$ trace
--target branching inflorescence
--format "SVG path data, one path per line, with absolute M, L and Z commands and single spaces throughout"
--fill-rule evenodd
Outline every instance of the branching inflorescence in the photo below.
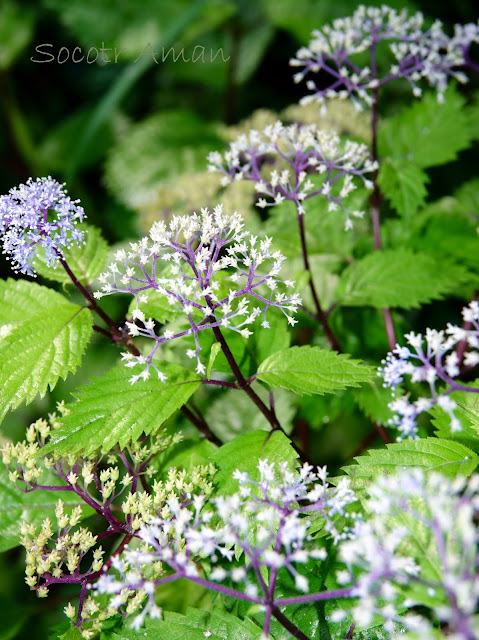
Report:
M 163 434 L 133 443 L 127 449 L 111 451 L 104 461 L 98 454 L 84 458 L 76 456 L 56 458 L 50 455 L 40 459 L 41 449 L 48 441 L 53 431 L 61 426 L 61 417 L 69 411 L 60 403 L 59 414 L 50 414 L 48 421 L 41 419 L 32 424 L 27 431 L 26 440 L 15 444 L 7 443 L 2 448 L 2 458 L 8 469 L 10 479 L 24 492 L 43 490 L 57 492 L 63 497 L 57 503 L 54 523 L 47 517 L 40 526 L 25 521 L 20 524 L 21 544 L 26 548 L 26 584 L 41 597 L 48 596 L 50 586 L 58 584 L 80 584 L 82 588 L 78 609 L 69 604 L 64 611 L 80 627 L 85 638 L 93 637 L 106 619 L 116 614 L 119 607 L 102 607 L 91 597 L 86 597 L 87 587 L 98 579 L 103 570 L 108 570 L 124 547 L 152 517 L 159 514 L 166 501 L 190 496 L 199 491 L 205 498 L 212 492 L 211 477 L 215 470 L 211 465 L 193 467 L 188 474 L 173 467 L 169 468 L 165 481 L 155 480 L 149 485 L 147 480 L 156 470 L 150 464 L 154 457 L 182 439 L 181 435 L 167 436 Z M 123 613 L 130 615 L 140 606 L 145 597 L 144 592 L 123 592 Z M 96 513 L 104 524 L 96 534 L 80 524 L 85 516 L 84 507 Z M 105 552 L 101 543 L 113 536 L 120 537 L 120 545 L 110 558 L 104 558 Z
M 429 621 L 414 614 L 403 615 L 404 606 L 425 605 L 462 640 L 473 640 L 475 632 L 474 610 L 479 594 L 477 555 L 478 475 L 468 482 L 461 478 L 450 484 L 443 476 L 412 469 L 398 476 L 381 477 L 367 488 L 366 520 L 353 510 L 357 497 L 346 477 L 329 486 L 325 467 L 315 469 L 307 463 L 297 471 L 286 464 L 259 460 L 256 481 L 247 472 L 235 471 L 240 490 L 233 494 L 212 497 L 214 466 L 193 467 L 189 473 L 170 468 L 165 479 L 146 484 L 143 479 L 156 471 L 149 467 L 152 457 L 173 443 L 161 437 L 133 445 L 127 450 L 111 452 L 105 462 L 96 456 L 72 460 L 48 457 L 39 463 L 38 454 L 53 429 L 59 427 L 59 417 L 53 414 L 48 421 L 39 420 L 28 428 L 26 442 L 4 445 L 2 453 L 12 481 L 24 491 L 45 489 L 73 496 L 103 519 L 105 527 L 95 534 L 80 523 L 84 516 L 80 503 L 72 509 L 59 499 L 55 513 L 56 525 L 47 518 L 39 528 L 28 522 L 21 523 L 22 543 L 27 551 L 26 582 L 41 597 L 46 597 L 52 584 L 76 584 L 82 587 L 78 609 L 70 604 L 64 610 L 88 640 L 101 629 L 105 620 L 117 614 L 133 617 L 131 625 L 138 630 L 147 618 L 162 616 L 154 598 L 157 587 L 184 578 L 216 593 L 258 605 L 263 613 L 262 622 L 264 637 L 268 637 L 273 616 L 296 638 L 307 638 L 287 617 L 288 606 L 345 598 L 353 600 L 351 608 L 334 610 L 330 620 L 335 623 L 351 615 L 355 625 L 368 627 L 376 613 L 383 618 L 386 631 L 392 632 L 398 622 L 424 640 L 432 629 Z M 336 573 L 337 588 L 315 592 L 309 582 L 310 561 L 323 562 L 334 552 L 321 530 L 338 546 L 341 564 Z M 100 543 L 113 534 L 122 538 L 115 552 L 106 555 Z M 422 563 L 413 548 L 429 535 L 427 558 Z M 414 584 L 413 595 L 405 603 L 402 589 Z M 284 596 L 284 584 L 297 591 L 297 595 Z M 39 484 L 45 476 L 51 484 Z
M 429 28 L 425 28 L 423 15 L 419 13 L 410 16 L 405 8 L 400 13 L 389 7 L 366 7 L 361 5 L 352 16 L 342 19 L 337 19 L 333 23 L 313 32 L 313 38 L 309 45 L 299 50 L 290 65 L 304 68 L 293 76 L 296 82 L 300 82 L 310 73 L 324 72 L 332 78 L 325 88 L 318 88 L 314 80 L 307 80 L 307 88 L 314 93 L 302 99 L 304 103 L 316 100 L 326 109 L 326 99 L 331 97 L 350 98 L 359 110 L 363 103 L 371 105 L 374 99 L 374 93 L 389 82 L 403 77 L 411 86 L 414 96 L 419 97 L 423 93 L 420 85 L 423 81 L 438 90 L 438 97 L 441 102 L 450 76 L 461 82 L 467 82 L 467 77 L 460 68 L 467 65 L 475 66 L 468 54 L 472 43 L 479 42 L 479 26 L 475 24 L 456 25 L 453 36 L 445 34 L 439 21 L 434 22 Z M 376 57 L 382 42 L 389 46 L 390 62 L 386 68 Z M 368 66 L 360 66 L 353 60 L 365 52 L 369 52 Z
M 48 177 L 34 180 L 30 178 L 27 183 L 11 189 L 8 194 L 0 197 L 0 236 L 2 234 L 3 252 L 12 263 L 12 269 L 31 276 L 35 275 L 32 265 L 37 245 L 43 247 L 47 264 L 55 264 L 63 255 L 63 251 L 74 243 L 81 244 L 85 233 L 77 227 L 78 222 L 82 222 L 85 216 L 83 208 L 67 195 L 63 185 Z
M 308 579 L 299 568 L 311 559 L 324 560 L 327 556 L 325 547 L 310 537 L 311 521 L 306 515 L 322 516 L 325 528 L 337 542 L 348 537 L 353 527 L 345 525 L 340 531 L 334 521 L 336 515 L 346 515 L 346 508 L 356 500 L 346 477 L 335 487 L 328 488 L 326 468 L 313 469 L 310 465 L 304 465 L 299 472 L 290 470 L 286 463 L 278 465 L 260 459 L 258 466 L 259 480 L 255 481 L 245 472 L 235 472 L 240 486 L 238 493 L 211 499 L 207 506 L 203 495 L 181 501 L 174 498 L 167 503 L 160 517 L 153 518 L 140 529 L 139 536 L 148 549 L 126 549 L 120 562 L 115 564 L 118 574 L 102 576 L 95 587 L 100 593 L 121 594 L 124 589 L 141 589 L 149 595 L 149 603 L 132 623 L 138 629 L 149 612 L 158 615 L 154 600 L 155 586 L 181 578 L 185 578 L 225 595 L 263 605 L 265 613 L 264 634 L 268 637 L 271 617 L 278 607 L 288 602 L 275 594 L 279 571 L 289 573 L 298 591 L 308 595 L 303 597 L 305 602 L 322 598 L 310 593 Z M 168 575 L 156 579 L 151 577 L 151 566 L 160 562 L 169 568 Z M 354 526 L 355 514 L 348 516 Z
M 446 330 L 439 331 L 427 328 L 425 336 L 411 332 L 405 336 L 410 347 L 397 345 L 393 352 L 389 353 L 378 371 L 384 380 L 384 386 L 395 388 L 403 382 L 405 376 L 410 376 L 412 382 L 427 382 L 430 389 L 430 397 L 421 397 L 411 403 L 408 395 L 396 399 L 388 405 L 396 414 L 390 423 L 400 430 L 399 440 L 405 437 L 417 437 L 417 419 L 420 414 L 429 410 L 436 404 L 449 414 L 452 432 L 461 430 L 461 423 L 454 414 L 457 404 L 449 395 L 455 391 L 462 391 L 472 393 L 479 393 L 479 388 L 462 384 L 455 380 L 461 373 L 460 368 L 459 345 L 466 345 L 463 361 L 466 366 L 475 367 L 479 362 L 479 302 L 473 301 L 462 310 L 463 320 L 471 325 L 470 329 L 448 324 Z
M 424 605 L 430 608 L 443 627 L 448 626 L 452 637 L 462 640 L 474 640 L 479 632 L 479 626 L 475 613 L 479 595 L 479 558 L 477 551 L 479 536 L 476 521 L 479 511 L 479 475 L 467 481 L 461 476 L 452 481 L 437 473 L 426 474 L 421 468 L 402 472 L 399 476 L 384 476 L 368 488 L 369 498 L 366 503 L 366 510 L 372 515 L 363 521 L 358 521 L 356 535 L 342 544 L 339 555 L 349 569 L 338 576 L 341 582 L 356 581 L 356 594 L 360 599 L 352 612 L 358 626 L 368 626 L 376 613 L 385 620 L 384 629 L 392 634 L 398 622 L 416 635 L 412 636 L 421 640 L 437 637 L 430 620 L 414 613 L 404 614 L 403 609 Z M 403 594 L 408 586 L 408 600 Z
M 154 223 L 149 237 L 132 244 L 130 251 L 119 250 L 116 255 L 118 262 L 111 265 L 109 271 L 99 278 L 104 284 L 101 291 L 94 294 L 96 298 L 115 293 L 130 293 L 137 299 L 137 307 L 133 314 L 134 321 L 127 324 L 131 336 L 142 336 L 154 339 L 156 343 L 149 356 L 124 354 L 127 366 L 144 365 L 143 372 L 132 377 L 131 382 L 150 377 L 149 367 L 156 369 L 160 381 L 166 378 L 154 363 L 152 358 L 162 344 L 178 338 L 193 336 L 195 348 L 187 351 L 189 357 L 196 357 L 198 374 L 203 374 L 206 368 L 200 359 L 201 348 L 197 333 L 203 330 L 228 327 L 246 338 L 253 334 L 249 328 L 262 313 L 262 327 L 270 327 L 265 315 L 270 307 L 275 307 L 282 311 L 291 325 L 297 323 L 293 316 L 300 302 L 298 294 L 287 295 L 286 290 L 294 286 L 294 282 L 278 278 L 284 257 L 280 252 L 271 250 L 271 238 L 259 239 L 243 229 L 243 219 L 238 213 L 226 214 L 219 204 L 212 212 L 202 208 L 201 214 L 173 218 L 168 227 L 162 222 Z M 177 333 L 167 329 L 157 336 L 154 320 L 146 318 L 139 305 L 148 301 L 148 291 L 156 291 L 163 295 L 172 308 L 182 312 L 186 317 L 189 327 Z
M 355 177 L 360 179 L 366 188 L 372 189 L 372 182 L 366 177 L 377 169 L 377 163 L 370 161 L 368 146 L 350 140 L 343 142 L 335 132 L 318 130 L 315 125 L 294 124 L 287 126 L 278 121 L 273 125 L 268 125 L 262 133 L 251 129 L 248 135 L 243 135 L 231 144 L 225 153 L 213 152 L 208 156 L 209 170 L 223 173 L 222 184 L 226 185 L 239 180 L 254 181 L 256 190 L 261 195 L 256 204 L 261 208 L 278 205 L 284 201 L 293 201 L 299 215 L 305 213 L 305 201 L 320 194 L 327 199 L 329 211 L 334 211 L 341 207 L 346 216 L 346 230 L 352 227 L 351 217 L 362 217 L 364 212 L 350 209 L 342 202 L 357 186 L 354 181 Z

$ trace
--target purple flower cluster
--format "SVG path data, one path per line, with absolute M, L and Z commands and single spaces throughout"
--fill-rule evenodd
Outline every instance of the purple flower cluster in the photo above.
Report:
M 439 21 L 434 22 L 430 28 L 424 30 L 424 20 L 421 13 L 409 16 L 406 9 L 399 12 L 389 7 L 366 7 L 361 4 L 352 16 L 334 21 L 333 23 L 313 32 L 313 38 L 309 45 L 300 49 L 291 61 L 291 66 L 304 68 L 293 76 L 296 82 L 301 82 L 308 73 L 324 72 L 333 78 L 326 88 L 318 88 L 313 80 L 307 81 L 307 87 L 314 94 L 303 98 L 304 104 L 315 99 L 326 109 L 325 99 L 333 97 L 350 98 L 358 109 L 362 109 L 362 103 L 372 104 L 374 92 L 389 82 L 403 77 L 411 86 L 414 96 L 420 97 L 422 91 L 419 85 L 422 80 L 437 89 L 440 102 L 447 86 L 448 78 L 453 77 L 460 82 L 467 82 L 467 77 L 459 68 L 467 65 L 476 67 L 469 57 L 469 50 L 472 43 L 479 42 L 479 26 L 475 24 L 456 25 L 452 38 L 445 34 Z M 392 59 L 388 67 L 381 73 L 376 59 L 377 49 L 383 42 L 388 44 Z M 369 66 L 360 66 L 354 62 L 355 55 L 370 52 Z
M 153 357 L 162 344 L 178 338 L 193 336 L 195 349 L 187 349 L 187 356 L 197 360 L 197 373 L 205 374 L 205 367 L 200 358 L 201 346 L 197 335 L 200 331 L 219 328 L 229 328 L 247 339 L 252 333 L 250 326 L 262 315 L 262 328 L 270 328 L 265 314 L 270 307 L 277 307 L 293 326 L 297 322 L 291 314 L 295 313 L 301 301 L 297 294 L 286 295 L 285 289 L 293 287 L 295 282 L 278 278 L 284 257 L 280 252 L 271 250 L 271 238 L 259 239 L 243 229 L 243 221 L 239 213 L 227 214 L 219 204 L 212 212 L 202 208 L 200 215 L 195 213 L 189 216 L 174 217 L 167 228 L 164 222 L 156 222 L 150 232 L 151 243 L 147 237 L 131 245 L 131 251 L 119 250 L 116 255 L 118 262 L 110 265 L 110 270 L 99 278 L 103 284 L 102 291 L 94 294 L 96 298 L 116 293 L 129 293 L 135 296 L 138 305 L 133 314 L 133 322 L 126 323 L 131 336 L 141 336 L 154 339 L 156 344 L 148 356 L 125 353 L 126 366 L 133 367 L 139 364 L 144 366 L 143 372 L 130 378 L 132 383 L 150 377 L 149 367 L 155 368 L 160 380 L 166 379 L 153 362 Z M 171 307 L 185 316 L 189 327 L 177 332 L 167 329 L 157 336 L 154 320 L 146 317 L 140 306 L 148 301 L 148 292 L 158 292 Z
M 32 265 L 37 245 L 43 247 L 48 265 L 54 264 L 63 255 L 63 251 L 74 243 L 81 244 L 85 234 L 75 226 L 84 219 L 85 215 L 82 207 L 67 195 L 63 185 L 50 177 L 34 179 L 30 178 L 27 183 L 11 189 L 8 194 L 0 197 L 0 235 L 2 236 L 3 252 L 11 262 L 14 270 L 31 276 L 35 275 Z
M 352 227 L 351 216 L 362 218 L 364 211 L 351 211 L 342 202 L 357 186 L 354 182 L 355 177 L 360 179 L 366 188 L 372 189 L 373 185 L 367 176 L 377 170 L 377 163 L 371 161 L 368 146 L 349 140 L 344 143 L 335 132 L 319 130 L 315 125 L 294 124 L 286 126 L 279 121 L 273 125 L 269 125 L 261 132 L 253 130 L 234 141 L 223 155 L 214 151 L 208 155 L 209 171 L 217 171 L 223 174 L 222 182 L 224 186 L 236 181 L 245 180 L 254 182 L 256 190 L 261 196 L 256 205 L 261 208 L 278 205 L 286 200 L 293 201 L 299 214 L 305 214 L 304 201 L 316 196 L 321 195 L 327 199 L 329 212 L 341 208 L 346 215 L 346 230 Z
M 463 363 L 468 367 L 473 367 L 479 364 L 479 303 L 473 300 L 462 312 L 464 320 L 470 328 L 460 327 L 449 323 L 443 332 L 427 328 L 425 336 L 411 332 L 405 336 L 410 347 L 397 345 L 395 349 L 389 353 L 379 369 L 379 374 L 384 378 L 384 386 L 395 388 L 403 382 L 405 376 L 410 376 L 412 382 L 425 382 L 429 385 L 430 397 L 420 397 L 414 402 L 410 401 L 409 394 L 396 399 L 388 405 L 396 414 L 390 423 L 399 429 L 400 433 L 399 439 L 417 437 L 417 419 L 419 414 L 429 410 L 437 404 L 450 416 L 452 432 L 461 430 L 461 423 L 454 414 L 457 404 L 449 395 L 455 391 L 463 391 L 471 393 L 479 393 L 479 388 L 462 385 L 455 380 L 460 374 L 459 344 L 464 346 Z

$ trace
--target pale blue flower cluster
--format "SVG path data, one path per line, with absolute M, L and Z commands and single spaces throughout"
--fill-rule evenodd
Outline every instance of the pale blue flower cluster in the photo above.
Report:
M 78 223 L 83 221 L 85 214 L 78 200 L 74 201 L 68 196 L 64 186 L 50 177 L 30 179 L 25 183 L 11 189 L 8 194 L 0 197 L 0 232 L 3 252 L 11 262 L 13 270 L 32 276 L 36 275 L 32 266 L 37 246 L 43 247 L 48 266 L 54 264 L 63 256 L 64 250 L 75 242 L 80 245 L 84 239 L 84 232 L 77 227 Z
M 470 393 L 479 393 L 479 387 L 462 385 L 455 380 L 461 373 L 460 364 L 471 369 L 479 364 L 479 303 L 475 300 L 462 310 L 465 327 L 448 324 L 446 330 L 439 331 L 427 328 L 425 336 L 411 332 L 405 336 L 409 346 L 396 345 L 395 349 L 387 355 L 378 371 L 384 380 L 384 387 L 391 387 L 394 391 L 404 380 L 405 376 L 410 376 L 411 383 L 424 382 L 429 385 L 430 393 L 429 397 L 420 397 L 411 403 L 410 394 L 397 398 L 389 404 L 395 415 L 389 423 L 400 430 L 399 439 L 417 437 L 417 419 L 420 414 L 430 410 L 437 404 L 449 415 L 452 432 L 461 430 L 461 424 L 454 412 L 457 407 L 457 402 L 449 396 L 455 391 L 462 391 Z

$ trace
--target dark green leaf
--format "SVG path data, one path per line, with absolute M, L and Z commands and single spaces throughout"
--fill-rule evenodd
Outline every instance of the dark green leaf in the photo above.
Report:
M 380 156 L 397 156 L 408 162 L 412 162 L 420 168 L 427 168 L 447 163 L 456 159 L 458 153 L 470 145 L 472 137 L 468 111 L 464 108 L 465 101 L 452 84 L 445 94 L 445 101 L 442 105 L 438 103 L 436 94 L 431 92 L 395 117 L 391 118 L 379 128 L 379 150 Z
M 369 305 L 377 308 L 394 307 L 406 309 L 414 308 L 435 299 L 440 299 L 456 290 L 458 284 L 466 281 L 470 276 L 464 268 L 424 253 L 415 253 L 408 249 L 391 249 L 370 254 L 348 266 L 341 275 L 336 294 L 339 303 L 344 306 L 356 306 Z
M 390 202 L 393 208 L 402 216 L 406 218 L 411 218 L 417 211 L 420 207 L 424 206 L 427 195 L 427 190 L 425 186 L 429 181 L 427 174 L 418 166 L 410 161 L 393 159 L 391 160 L 385 160 L 381 165 L 379 173 L 378 182 L 381 191 Z

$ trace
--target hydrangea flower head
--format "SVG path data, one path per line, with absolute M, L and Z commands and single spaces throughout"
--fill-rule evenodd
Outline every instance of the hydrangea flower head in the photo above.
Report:
M 187 349 L 187 356 L 197 359 L 197 373 L 203 374 L 206 368 L 200 359 L 199 331 L 217 328 L 228 328 L 247 338 L 252 335 L 251 326 L 259 316 L 263 316 L 262 327 L 269 328 L 266 313 L 270 307 L 276 307 L 284 314 L 291 325 L 297 323 L 293 316 L 301 301 L 297 294 L 288 294 L 287 290 L 294 286 L 293 281 L 279 279 L 284 256 L 279 251 L 272 251 L 272 238 L 259 239 L 243 229 L 243 218 L 237 213 L 227 214 L 219 204 L 211 211 L 207 209 L 189 216 L 175 216 L 167 226 L 164 222 L 156 222 L 151 228 L 150 237 L 131 244 L 131 251 L 120 250 L 116 255 L 117 262 L 99 278 L 103 284 L 102 291 L 94 293 L 96 298 L 120 292 L 134 294 L 138 305 L 133 314 L 133 322 L 126 323 L 131 336 L 142 336 L 154 339 L 156 343 L 149 356 L 134 356 L 125 353 L 126 366 L 144 365 L 142 373 L 132 377 L 131 382 L 150 377 L 149 368 L 153 367 L 162 381 L 166 378 L 153 362 L 153 358 L 160 345 L 177 338 L 193 336 L 196 349 Z M 189 327 L 176 333 L 167 329 L 157 335 L 154 320 L 146 318 L 140 304 L 147 302 L 147 291 L 156 291 L 163 295 L 172 308 L 184 314 Z
M 420 414 L 431 409 L 437 403 L 450 417 L 452 432 L 461 430 L 461 423 L 454 414 L 457 404 L 449 395 L 454 391 L 460 390 L 465 392 L 478 393 L 479 389 L 459 384 L 455 379 L 460 375 L 460 362 L 456 348 L 462 341 L 465 345 L 464 364 L 468 367 L 473 367 L 479 364 L 479 303 L 475 300 L 462 310 L 464 321 L 470 325 L 469 329 L 448 324 L 446 330 L 427 329 L 425 336 L 411 332 L 405 336 L 409 346 L 397 346 L 382 362 L 383 366 L 377 371 L 383 378 L 385 387 L 397 388 L 404 380 L 405 376 L 409 376 L 412 382 L 423 382 L 429 385 L 430 397 L 421 397 L 412 403 L 408 395 L 396 399 L 389 405 L 395 414 L 390 423 L 398 428 L 400 432 L 399 440 L 406 437 L 417 438 L 417 419 Z M 438 385 L 444 387 L 439 390 Z
M 278 205 L 286 200 L 293 201 L 299 213 L 305 214 L 304 201 L 319 194 L 328 199 L 329 212 L 341 208 L 346 215 L 346 229 L 352 226 L 350 215 L 362 218 L 364 211 L 351 211 L 342 202 L 356 187 L 354 177 L 359 178 L 367 189 L 372 189 L 373 184 L 366 176 L 377 169 L 377 163 L 371 161 L 368 146 L 349 140 L 344 143 L 335 132 L 319 130 L 314 124 L 307 125 L 295 124 L 286 126 L 279 121 L 272 125 L 267 125 L 263 132 L 253 130 L 237 138 L 223 155 L 218 152 L 211 153 L 208 157 L 210 171 L 217 171 L 223 174 L 222 184 L 226 185 L 239 180 L 253 181 L 260 196 L 256 205 L 261 208 Z M 322 178 L 321 185 L 312 180 L 313 176 Z M 264 169 L 272 164 L 273 169 Z
M 3 252 L 11 262 L 14 270 L 31 276 L 35 275 L 32 265 L 37 245 L 43 247 L 48 265 L 54 264 L 62 255 L 64 250 L 75 242 L 81 245 L 85 233 L 75 226 L 85 218 L 84 211 L 78 200 L 74 201 L 67 194 L 63 186 L 51 177 L 34 179 L 30 178 L 27 183 L 11 189 L 8 194 L 0 197 L 0 233 L 2 237 Z
M 468 77 L 458 68 L 470 63 L 469 50 L 471 44 L 479 41 L 479 26 L 475 24 L 456 25 L 453 36 L 449 36 L 443 31 L 441 22 L 437 21 L 429 28 L 424 28 L 424 18 L 420 12 L 410 16 L 405 8 L 399 12 L 389 7 L 367 7 L 360 5 L 351 17 L 336 19 L 333 23 L 313 32 L 313 38 L 308 47 L 301 48 L 290 62 L 292 66 L 304 68 L 293 76 L 296 82 L 302 81 L 307 74 L 321 71 L 331 75 L 331 82 L 325 89 L 318 88 L 313 80 L 307 81 L 307 88 L 314 93 L 302 99 L 305 103 L 316 99 L 325 110 L 325 99 L 332 97 L 351 98 L 357 108 L 361 109 L 363 103 L 372 104 L 372 93 L 393 80 L 404 78 L 411 86 L 414 96 L 420 97 L 422 91 L 420 84 L 424 81 L 437 90 L 440 102 L 450 77 L 465 83 Z M 378 71 L 376 57 L 377 46 L 384 42 L 388 44 L 391 57 L 389 67 Z M 360 67 L 355 61 L 355 55 L 370 52 L 369 66 Z

